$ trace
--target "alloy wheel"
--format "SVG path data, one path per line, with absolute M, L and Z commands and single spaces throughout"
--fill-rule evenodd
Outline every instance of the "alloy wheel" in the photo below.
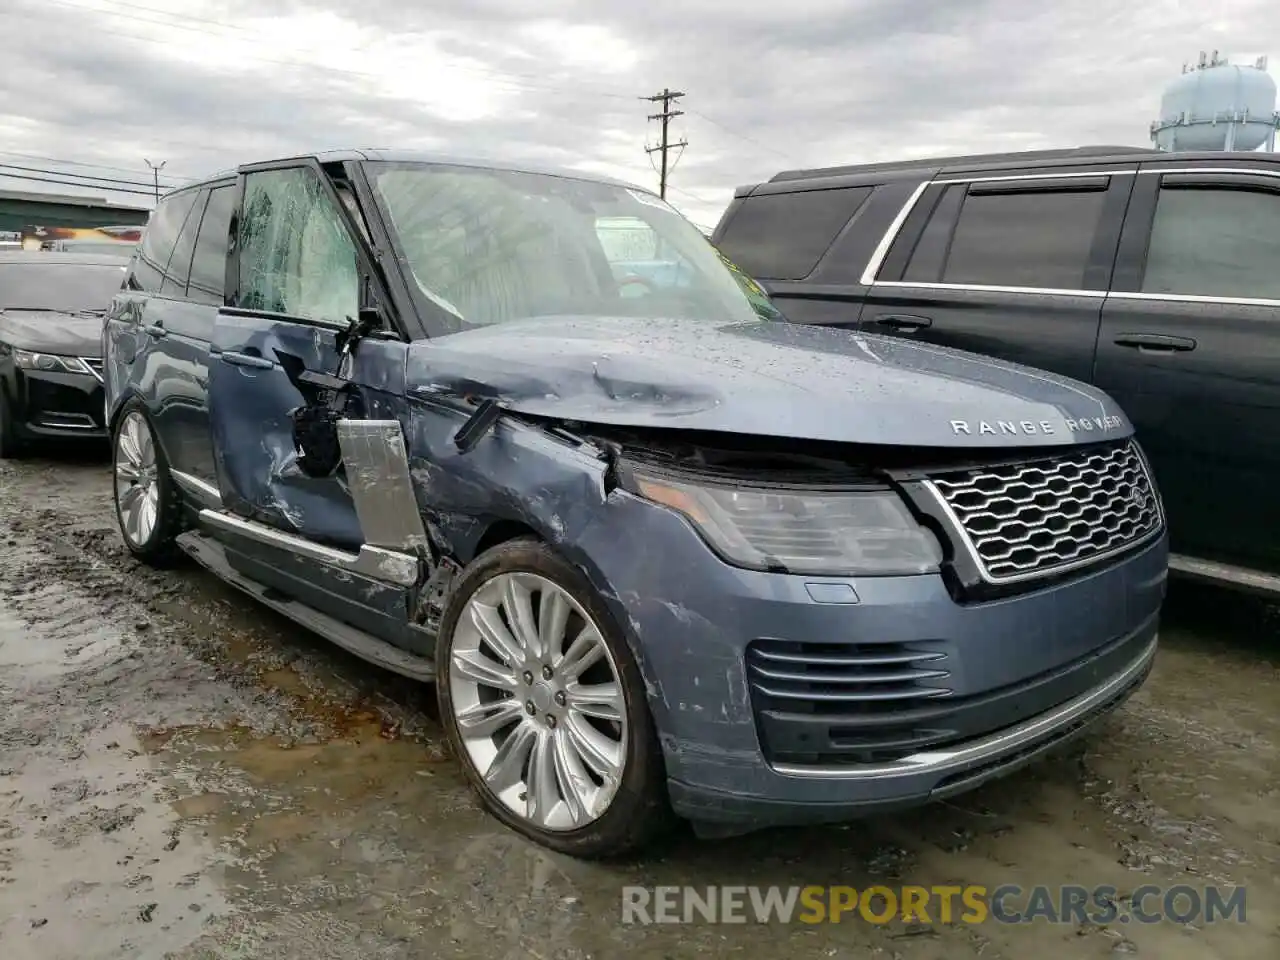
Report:
M 120 516 L 122 533 L 133 547 L 141 548 L 152 539 L 159 517 L 159 483 L 155 444 L 149 425 L 140 413 L 134 411 L 127 414 L 118 430 L 114 458 L 114 488 Z
M 544 830 L 559 832 L 581 829 L 604 814 L 617 794 L 627 756 L 628 716 L 619 670 L 598 626 L 570 593 L 549 579 L 529 572 L 501 573 L 482 584 L 468 600 L 455 626 L 449 656 L 449 692 L 461 746 L 493 795 L 512 812 Z

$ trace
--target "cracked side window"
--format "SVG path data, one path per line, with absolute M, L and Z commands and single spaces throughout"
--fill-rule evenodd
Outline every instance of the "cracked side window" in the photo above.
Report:
M 240 289 L 237 306 L 267 311 L 309 320 L 342 324 L 358 313 L 358 277 L 356 248 L 340 215 L 323 190 L 321 182 L 307 167 L 248 174 L 238 235 Z

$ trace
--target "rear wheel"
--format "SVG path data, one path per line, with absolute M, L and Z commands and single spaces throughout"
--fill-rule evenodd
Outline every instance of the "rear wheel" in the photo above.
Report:
M 161 567 L 170 565 L 179 554 L 174 539 L 180 531 L 180 507 L 179 498 L 162 451 L 157 443 L 149 421 L 139 404 L 127 407 L 116 422 L 112 444 L 114 483 L 114 500 L 118 522 L 126 546 L 133 555 L 149 565 Z
M 586 858 L 616 856 L 635 849 L 653 837 L 668 820 L 664 770 L 639 670 L 620 631 L 585 576 L 537 540 L 516 540 L 487 551 L 460 576 L 442 617 L 437 681 L 443 722 L 471 783 L 493 816 L 550 849 Z

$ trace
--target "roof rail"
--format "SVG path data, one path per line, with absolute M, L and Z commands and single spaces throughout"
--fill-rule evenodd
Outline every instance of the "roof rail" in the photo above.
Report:
M 921 158 L 819 168 L 798 169 L 779 172 L 768 182 L 777 182 L 907 169 L 950 166 L 960 164 L 1068 159 L 1079 157 L 1121 156 L 1160 153 L 1154 148 L 1123 145 L 1087 145 L 1073 148 Z

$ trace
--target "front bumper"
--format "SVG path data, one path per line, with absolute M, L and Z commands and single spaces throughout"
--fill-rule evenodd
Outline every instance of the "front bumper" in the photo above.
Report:
M 80 438 L 97 440 L 107 437 L 104 421 L 104 391 L 102 381 L 93 375 L 39 370 L 17 370 L 12 383 L 13 391 L 11 406 L 14 423 L 18 435 L 26 439 L 59 439 Z
M 1151 668 L 1167 574 L 1168 546 L 1164 537 L 1076 578 L 994 601 L 956 604 L 939 576 L 836 578 L 791 576 L 738 570 L 718 561 L 681 517 L 621 495 L 583 543 L 601 587 L 627 631 L 646 680 L 676 812 L 691 819 L 749 826 L 830 821 L 916 804 L 971 788 L 1033 759 L 1121 703 L 1143 680 Z

